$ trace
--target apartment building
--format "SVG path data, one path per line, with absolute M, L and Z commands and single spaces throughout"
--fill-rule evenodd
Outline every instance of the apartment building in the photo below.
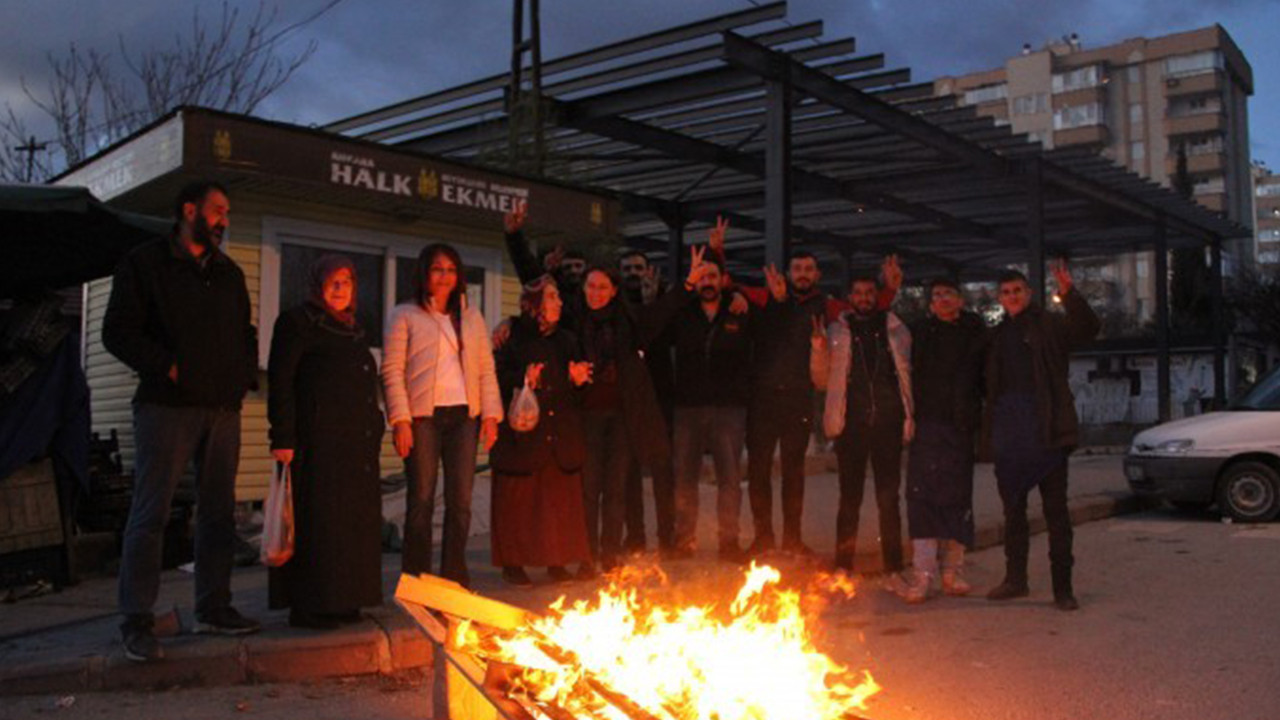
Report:
M 1255 235 L 1257 243 L 1257 256 L 1260 272 L 1273 273 L 1280 269 L 1280 175 L 1255 166 L 1254 189 L 1255 211 Z
M 999 68 L 935 80 L 936 95 L 956 94 L 965 103 L 1054 149 L 1069 146 L 1091 148 L 1136 172 L 1168 187 L 1177 185 L 1179 163 L 1185 163 L 1187 183 L 1197 202 L 1247 226 L 1255 224 L 1254 193 L 1250 159 L 1247 99 L 1253 92 L 1252 69 L 1237 45 L 1220 25 L 1154 38 L 1132 38 L 1109 46 L 1087 49 L 1075 34 L 1034 51 L 1028 44 Z M 1151 253 L 1137 253 L 1094 268 L 1094 273 L 1121 290 L 1117 299 L 1139 324 L 1150 318 L 1154 308 L 1154 283 Z M 1228 247 L 1224 267 L 1256 264 L 1253 244 L 1245 240 Z

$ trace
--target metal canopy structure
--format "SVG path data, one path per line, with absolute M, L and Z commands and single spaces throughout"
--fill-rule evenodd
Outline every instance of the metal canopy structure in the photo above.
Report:
M 1157 273 L 1169 247 L 1208 247 L 1218 273 L 1223 240 L 1250 235 L 1248 230 L 1085 149 L 1050 150 L 964 105 L 958 97 L 935 97 L 932 83 L 912 83 L 908 69 L 886 69 L 883 54 L 857 54 L 854 39 L 822 40 L 822 23 L 789 24 L 782 1 L 651 34 L 542 63 L 548 159 L 567 180 L 611 191 L 623 202 L 623 240 L 678 269 L 686 231 L 700 232 L 722 215 L 732 223 L 727 250 L 735 273 L 753 274 L 766 262 L 781 263 L 799 246 L 817 255 L 827 277 L 846 278 L 852 267 L 893 251 L 905 256 L 914 275 L 948 272 L 979 280 L 1007 263 L 1027 263 L 1033 286 L 1043 293 L 1046 256 L 1090 257 L 1156 249 Z M 325 129 L 475 162 L 496 161 L 512 130 L 503 96 L 509 76 L 499 75 L 336 122 Z M 1158 292 L 1158 327 L 1167 332 L 1167 292 Z

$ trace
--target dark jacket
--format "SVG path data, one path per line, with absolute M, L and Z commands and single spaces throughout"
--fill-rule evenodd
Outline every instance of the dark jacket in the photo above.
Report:
M 135 403 L 239 409 L 245 392 L 256 386 L 257 364 L 256 330 L 250 320 L 251 307 L 243 273 L 237 265 L 222 252 L 212 248 L 205 263 L 198 262 L 173 240 L 146 243 L 125 256 L 116 271 L 102 332 L 105 348 L 139 374 L 139 384 L 134 399 Z M 171 382 L 167 374 L 174 363 L 178 370 L 178 383 Z
M 986 401 L 983 426 L 983 452 L 990 457 L 992 417 L 1000 386 L 998 353 L 1000 333 L 1012 331 L 1016 327 L 1023 328 L 1022 341 L 1031 360 L 1035 392 L 1035 406 L 1042 430 L 1044 443 L 1049 447 L 1074 448 L 1079 442 L 1079 424 L 1068 380 L 1070 352 L 1091 341 L 1100 330 L 1100 321 L 1078 290 L 1074 288 L 1062 298 L 1065 313 L 1052 313 L 1033 303 L 1023 312 L 1027 321 L 1015 324 L 1006 318 L 994 331 L 986 352 L 985 369 Z
M 617 359 L 617 386 L 620 408 L 627 431 L 629 443 L 641 461 L 651 463 L 669 456 L 671 451 L 667 422 L 657 397 L 647 361 L 649 355 L 665 352 L 656 341 L 676 314 L 688 304 L 689 294 L 683 288 L 663 296 L 648 306 L 635 307 L 620 296 L 601 311 L 586 310 L 579 333 L 583 343 L 583 354 L 587 355 L 587 335 L 595 331 L 595 325 L 607 325 L 614 342 Z
M 345 326 L 314 305 L 305 304 L 280 315 L 275 324 L 268 370 L 269 385 L 268 406 L 271 447 L 295 450 L 292 464 L 296 554 L 283 568 L 271 570 L 269 601 L 272 608 L 293 607 L 316 613 L 334 613 L 381 603 L 381 503 L 379 459 L 385 424 L 378 402 L 379 375 L 362 328 Z
M 675 407 L 725 406 L 745 406 L 749 393 L 748 383 L 751 364 L 750 315 L 735 315 L 729 312 L 730 296 L 722 296 L 719 310 L 714 319 L 709 321 L 696 297 L 681 288 L 672 292 L 685 292 L 690 298 L 673 319 L 671 327 L 671 341 L 675 350 Z
M 912 373 L 917 425 L 924 422 L 944 423 L 971 433 L 979 427 L 981 420 L 982 377 L 988 331 L 979 315 L 966 311 L 953 323 L 944 322 L 931 315 L 912 327 Z
M 573 386 L 568 374 L 568 362 L 581 360 L 578 339 L 570 332 L 560 328 L 543 337 L 532 320 L 522 317 L 513 320 L 509 339 L 495 354 L 496 369 L 505 408 L 509 407 L 515 392 L 523 387 L 526 368 L 531 363 L 544 363 L 536 395 L 540 411 L 537 426 L 529 432 L 516 432 L 505 419 L 490 455 L 493 470 L 507 475 L 529 476 L 553 461 L 565 474 L 581 471 L 585 454 L 581 409 L 581 391 Z
M 815 317 L 825 323 L 827 297 L 818 291 L 801 300 L 791 296 L 780 303 L 769 297 L 764 307 L 752 315 L 753 365 L 752 381 L 757 393 L 767 392 L 810 393 L 813 388 L 810 372 L 811 339 Z

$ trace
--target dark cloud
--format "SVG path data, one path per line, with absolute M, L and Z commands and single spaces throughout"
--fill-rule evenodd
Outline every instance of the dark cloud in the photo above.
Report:
M 972 0 L 963 3 L 934 0 L 791 0 L 787 19 L 795 23 L 823 19 L 827 38 L 856 36 L 860 52 L 885 52 L 891 67 L 911 67 L 916 81 L 998 66 L 1028 41 L 1037 47 L 1050 39 L 1076 31 L 1088 47 L 1109 44 L 1129 37 L 1157 35 L 1219 23 L 1226 27 L 1254 66 L 1256 93 L 1251 100 L 1251 132 L 1256 156 L 1280 162 L 1275 138 L 1280 129 L 1280 48 L 1274 29 L 1280 26 L 1280 3 L 1270 0 L 1136 0 L 1119 4 L 1105 0 Z M 296 52 L 314 39 L 319 50 L 293 81 L 258 109 L 262 115 L 304 124 L 320 124 L 503 71 L 509 64 L 511 0 L 476 0 L 470 3 L 412 0 L 347 1 L 294 36 L 285 51 Z M 0 53 L 0 93 L 17 108 L 24 107 L 13 78 L 22 76 L 38 87 L 46 70 L 44 53 L 64 51 L 69 43 L 117 52 L 117 36 L 133 49 L 161 46 L 189 27 L 192 5 L 156 0 L 5 0 L 1 15 L 20 19 L 21 32 L 8 31 Z M 753 6 L 751 0 L 648 0 L 636 3 L 603 3 L 586 0 L 560 0 L 542 4 L 543 52 L 547 59 L 655 30 Z M 295 0 L 280 4 L 282 18 L 292 21 L 314 13 L 326 0 Z M 258 0 L 235 0 L 231 5 L 252 13 Z M 202 13 L 217 15 L 220 6 L 208 3 Z

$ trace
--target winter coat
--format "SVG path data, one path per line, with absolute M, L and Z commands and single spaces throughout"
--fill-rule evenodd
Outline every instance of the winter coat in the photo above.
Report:
M 813 318 L 824 319 L 828 298 L 820 292 L 815 292 L 801 301 L 793 295 L 780 303 L 769 296 L 764 306 L 753 315 L 753 333 L 754 337 L 752 383 L 756 393 L 803 393 L 807 398 L 814 386 L 810 373 Z
M 438 319 L 417 302 L 395 305 L 387 322 L 384 338 L 382 367 L 381 372 L 387 400 L 387 413 L 392 424 L 411 421 L 415 417 L 433 416 L 436 379 L 439 353 L 452 347 L 443 342 Z M 469 416 L 502 421 L 503 411 L 488 328 L 482 315 L 468 306 L 464 297 L 461 319 L 462 368 Z
M 811 353 L 811 372 L 815 384 L 827 391 L 824 413 L 824 431 L 829 438 L 836 438 L 844 432 L 847 414 L 847 387 L 851 356 L 852 335 L 847 314 L 828 327 L 828 342 L 821 348 Z M 910 441 L 914 433 L 911 357 L 912 338 L 909 329 L 893 312 L 887 312 L 886 322 L 889 344 L 896 371 L 904 416 L 904 442 Z
M 1062 299 L 1064 313 L 1052 313 L 1035 304 L 1028 306 L 1022 313 L 1028 316 L 1022 341 L 1031 358 L 1035 390 L 1035 412 L 1040 421 L 1043 441 L 1047 447 L 1073 448 L 1079 443 L 1079 424 L 1068 380 L 1070 353 L 1092 340 L 1100 330 L 1100 320 L 1077 289 L 1073 288 Z M 985 365 L 986 400 L 983 421 L 982 445 L 985 456 L 990 456 L 992 416 L 1000 386 L 998 353 L 1000 332 L 1010 330 L 1007 317 L 995 330 L 986 352 Z
M 981 421 L 982 375 L 989 332 L 979 315 L 965 311 L 955 322 L 949 323 L 930 316 L 912 327 L 912 383 L 916 419 L 918 424 L 928 420 L 952 425 L 961 430 L 972 432 L 978 428 Z
M 506 422 L 501 426 L 498 439 L 490 454 L 491 465 L 496 472 L 511 476 L 530 476 L 549 463 L 554 463 L 565 473 L 580 472 L 584 461 L 585 445 L 582 423 L 580 390 L 573 385 L 568 373 L 568 362 L 581 360 L 580 345 L 575 335 L 558 327 L 548 335 L 543 336 L 532 320 L 522 317 L 513 319 L 509 339 L 495 355 L 498 378 L 504 407 L 509 405 L 516 391 L 523 387 L 527 366 L 533 363 L 543 363 L 539 387 L 535 390 L 540 412 L 537 425 L 529 432 L 517 432 Z
M 280 570 L 273 569 L 270 593 L 271 607 L 293 607 L 316 613 L 336 613 L 381 603 L 381 501 L 379 460 L 385 424 L 378 402 L 378 373 L 362 329 L 343 325 L 310 302 L 280 315 L 276 321 L 268 370 L 268 411 L 272 449 L 294 449 L 292 472 L 296 538 L 294 557 Z
M 670 327 L 670 338 L 675 350 L 676 380 L 675 407 L 726 406 L 745 407 L 749 392 L 751 360 L 750 315 L 735 315 L 729 312 L 730 297 L 722 296 L 720 307 L 714 319 L 709 320 L 693 294 L 679 287 L 672 293 L 683 293 L 687 300 L 684 306 L 675 316 Z
M 101 333 L 106 349 L 139 374 L 139 384 L 133 401 L 163 405 L 239 409 L 246 391 L 257 387 L 257 330 L 251 323 L 251 306 L 242 270 L 217 248 L 210 248 L 205 262 L 198 261 L 173 239 L 148 242 L 131 251 L 117 267 Z M 176 364 L 178 382 L 170 381 L 169 370 Z

